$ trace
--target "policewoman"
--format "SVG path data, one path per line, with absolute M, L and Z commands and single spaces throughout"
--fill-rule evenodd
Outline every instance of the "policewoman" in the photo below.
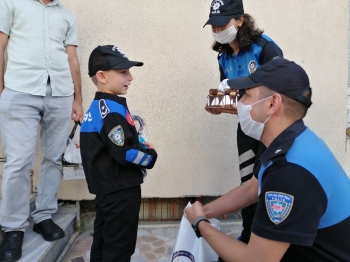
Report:
M 214 51 L 218 52 L 218 59 L 219 65 L 221 86 L 225 86 L 228 79 L 233 79 L 247 76 L 254 72 L 258 67 L 267 62 L 276 58 L 283 57 L 282 51 L 271 38 L 262 33 L 264 32 L 255 26 L 255 22 L 252 16 L 244 12 L 242 0 L 215 0 L 211 2 L 209 19 L 204 26 L 211 25 L 212 29 L 212 35 L 215 41 L 212 47 Z M 257 140 L 244 134 L 239 124 L 238 126 L 237 133 L 237 143 L 239 158 L 240 175 L 242 184 L 246 182 L 252 177 L 254 169 L 257 164 L 260 155 L 264 150 L 264 146 Z M 242 208 L 243 230 L 239 240 L 248 244 L 250 236 L 250 229 L 256 208 L 256 204 L 254 204 L 243 209 Z M 235 106 L 231 109 L 213 109 L 205 108 L 209 113 L 216 114 L 227 113 L 238 114 Z M 245 91 L 240 91 L 241 98 Z

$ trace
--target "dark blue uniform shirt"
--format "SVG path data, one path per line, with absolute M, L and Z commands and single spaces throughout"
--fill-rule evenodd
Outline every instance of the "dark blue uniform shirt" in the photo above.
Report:
M 253 222 L 252 232 L 261 237 L 272 240 L 292 243 L 281 261 L 350 261 L 350 180 L 326 144 L 316 135 L 300 120 L 289 127 L 275 139 L 260 158 L 261 164 L 259 171 L 255 174 L 259 181 L 259 199 L 257 212 Z

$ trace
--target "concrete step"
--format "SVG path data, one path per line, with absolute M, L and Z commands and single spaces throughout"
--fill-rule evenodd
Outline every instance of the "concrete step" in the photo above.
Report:
M 75 230 L 75 220 L 77 211 L 75 205 L 63 205 L 65 206 L 60 206 L 56 214 L 53 215 L 54 222 L 58 224 L 65 232 L 65 238 L 59 240 L 54 242 L 49 242 L 44 240 L 41 235 L 34 232 L 33 227 L 34 222 L 30 217 L 29 221 L 29 225 L 24 235 L 24 241 L 22 247 L 22 256 L 19 262 L 53 262 L 57 260 Z M 36 194 L 30 194 L 30 213 L 35 209 L 35 202 Z M 3 234 L 0 234 L 0 243 L 3 239 Z M 0 204 L 1 206 L 1 199 Z
M 30 214 L 33 210 L 34 212 L 35 207 L 35 203 L 36 195 L 37 194 L 33 193 L 29 195 L 30 203 Z M 2 243 L 3 239 L 3 233 L 0 229 L 0 243 Z M 2 198 L 0 198 L 0 207 L 2 203 Z M 29 221 L 30 222 L 32 222 L 32 218 L 30 216 Z
M 75 230 L 75 225 L 76 209 L 73 205 L 71 206 L 65 206 L 59 207 L 58 212 L 53 215 L 53 220 L 64 230 L 65 234 L 65 238 L 59 240 L 54 242 L 49 242 L 44 240 L 40 234 L 33 232 L 33 222 L 31 222 L 24 236 L 24 240 L 22 248 L 22 257 L 18 262 L 52 262 L 56 261 L 65 247 L 68 241 Z

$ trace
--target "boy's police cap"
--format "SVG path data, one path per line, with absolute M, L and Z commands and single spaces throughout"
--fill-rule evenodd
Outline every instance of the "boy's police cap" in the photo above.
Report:
M 105 71 L 106 70 L 115 69 L 119 70 L 124 69 L 128 69 L 134 66 L 142 66 L 143 64 L 142 62 L 130 61 L 121 50 L 117 47 L 113 45 L 105 45 L 103 46 L 99 46 L 94 49 L 90 55 L 88 66 L 89 74 L 90 77 L 94 76 L 99 70 Z
M 238 19 L 244 14 L 244 10 L 242 0 L 213 0 L 211 4 L 210 10 L 209 19 L 204 26 L 204 28 L 207 24 L 217 26 L 224 26 L 229 23 L 229 21 L 233 18 Z
M 226 81 L 230 88 L 235 89 L 246 89 L 256 87 L 262 85 L 278 93 L 291 98 L 303 104 L 308 108 L 310 107 L 312 103 L 310 99 L 304 96 L 305 92 L 310 89 L 310 85 L 308 76 L 302 67 L 291 61 L 281 58 L 276 58 L 257 68 L 257 70 L 247 77 L 239 78 Z

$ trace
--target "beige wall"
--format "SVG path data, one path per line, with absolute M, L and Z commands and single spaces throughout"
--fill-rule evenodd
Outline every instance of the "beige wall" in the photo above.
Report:
M 134 80 L 127 96 L 130 110 L 142 114 L 147 122 L 151 141 L 156 145 L 159 157 L 156 167 L 150 171 L 143 185 L 143 195 L 149 197 L 174 197 L 190 195 L 220 195 L 239 184 L 239 178 L 235 132 L 237 121 L 237 117 L 228 115 L 212 116 L 203 110 L 208 89 L 218 87 L 219 76 L 216 53 L 210 50 L 212 41 L 210 27 L 202 28 L 207 19 L 211 1 L 157 0 L 142 1 L 130 0 L 107 1 L 77 0 L 61 0 L 63 4 L 75 14 L 78 22 L 79 38 L 80 45 L 79 50 L 83 82 L 84 108 L 87 109 L 94 95 L 95 89 L 87 74 L 87 60 L 92 49 L 99 44 L 114 44 L 120 47 L 130 59 L 140 60 L 145 63 L 144 67 L 132 69 Z M 256 18 L 257 24 L 278 43 L 283 50 L 286 58 L 293 60 L 304 67 L 309 75 L 314 93 L 314 103 L 305 122 L 324 139 L 346 170 L 350 175 L 350 142 L 346 150 L 345 130 L 346 126 L 347 88 L 348 1 L 314 0 L 303 1 L 271 0 L 260 1 L 244 0 L 245 10 Z M 64 181 L 59 192 L 60 198 L 81 199 L 93 197 L 87 193 L 85 182 L 70 182 Z

